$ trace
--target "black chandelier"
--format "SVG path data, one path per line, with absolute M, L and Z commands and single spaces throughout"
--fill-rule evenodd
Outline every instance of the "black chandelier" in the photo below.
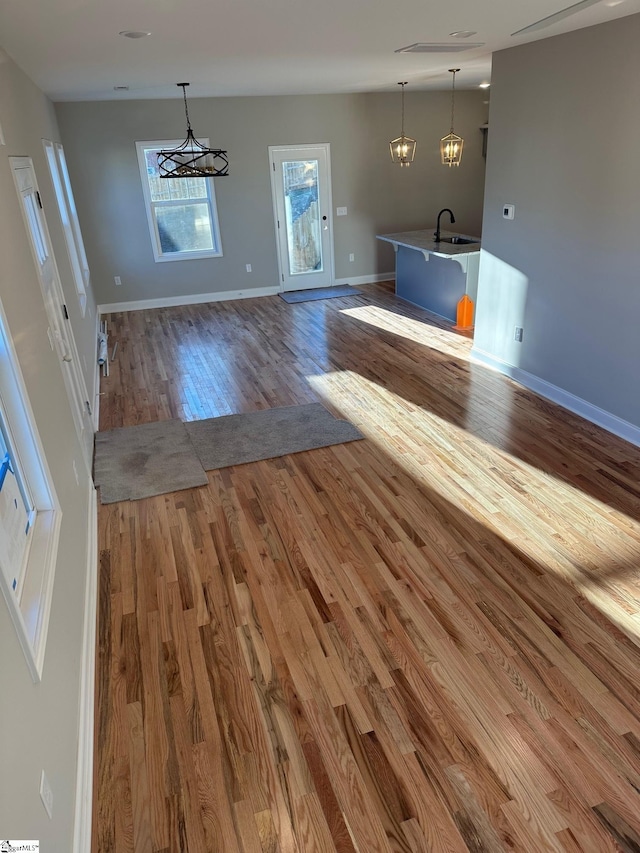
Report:
M 183 93 L 187 126 L 187 136 L 183 143 L 175 149 L 169 150 L 162 150 L 158 152 L 158 167 L 161 178 L 219 177 L 229 175 L 229 169 L 228 152 L 220 149 L 211 149 L 204 145 L 196 139 L 192 130 L 189 117 L 186 93 L 186 88 L 190 83 L 178 83 L 177 86 L 183 88 Z

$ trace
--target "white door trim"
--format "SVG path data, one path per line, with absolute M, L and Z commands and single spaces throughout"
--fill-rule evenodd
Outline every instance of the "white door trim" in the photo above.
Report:
M 326 268 L 329 275 L 329 285 L 315 285 L 318 286 L 332 286 L 336 284 L 335 277 L 333 216 L 330 143 L 307 143 L 299 144 L 269 146 L 268 150 L 272 195 L 272 202 L 278 264 L 278 280 L 279 292 L 283 292 L 286 270 L 287 259 L 282 256 L 281 242 L 278 224 L 279 220 L 279 215 L 277 206 L 276 183 L 277 178 L 274 167 L 274 154 L 281 152 L 292 152 L 319 149 L 324 150 L 325 156 L 327 178 L 326 201 L 326 209 L 322 208 L 322 214 L 327 216 L 327 221 L 329 229 L 329 237 L 326 262 Z
M 91 457 L 93 444 L 88 435 L 94 436 L 90 411 L 86 408 L 89 398 L 87 388 L 79 363 L 79 355 L 66 308 L 66 301 L 46 219 L 40 198 L 39 188 L 32 159 L 28 157 L 11 156 L 9 160 L 24 222 L 43 298 L 49 324 L 49 333 L 52 350 L 58 355 L 69 399 L 70 409 L 87 468 L 91 472 Z M 22 183 L 25 171 L 29 173 L 27 180 L 37 197 L 39 210 L 38 223 L 51 266 L 51 289 L 56 305 L 52 305 L 43 274 L 44 267 L 38 258 L 33 231 L 27 215 L 24 199 L 26 190 Z

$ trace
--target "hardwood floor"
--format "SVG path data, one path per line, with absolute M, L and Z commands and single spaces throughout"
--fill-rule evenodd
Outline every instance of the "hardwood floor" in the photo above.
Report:
M 100 582 L 95 853 L 250 853 L 426 851 L 640 851 L 640 451 L 469 361 L 470 342 L 419 310 L 397 301 L 384 286 L 369 286 L 357 297 L 287 305 L 279 297 L 111 315 L 110 343 L 118 342 L 118 356 L 102 388 L 101 429 L 175 417 L 187 420 L 316 401 L 359 426 L 366 440 L 209 473 L 209 486 L 100 508 Z

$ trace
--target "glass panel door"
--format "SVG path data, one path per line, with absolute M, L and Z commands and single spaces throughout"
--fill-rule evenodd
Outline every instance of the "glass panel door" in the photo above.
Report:
M 283 181 L 288 249 L 289 274 L 294 276 L 323 270 L 323 264 L 321 234 L 321 223 L 318 202 L 318 159 L 312 160 L 287 160 L 282 163 Z
M 278 256 L 282 290 L 289 291 L 325 287 L 333 284 L 333 253 L 329 162 L 329 147 L 326 143 L 318 145 L 273 147 L 269 149 L 272 168 L 272 186 L 277 237 Z

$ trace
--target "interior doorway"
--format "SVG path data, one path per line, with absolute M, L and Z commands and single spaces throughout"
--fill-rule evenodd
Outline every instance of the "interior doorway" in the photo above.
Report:
M 273 203 L 277 240 L 280 282 L 282 291 L 290 291 L 330 286 L 334 284 L 333 237 L 330 168 L 330 147 L 328 143 L 291 146 L 273 146 L 269 148 Z

